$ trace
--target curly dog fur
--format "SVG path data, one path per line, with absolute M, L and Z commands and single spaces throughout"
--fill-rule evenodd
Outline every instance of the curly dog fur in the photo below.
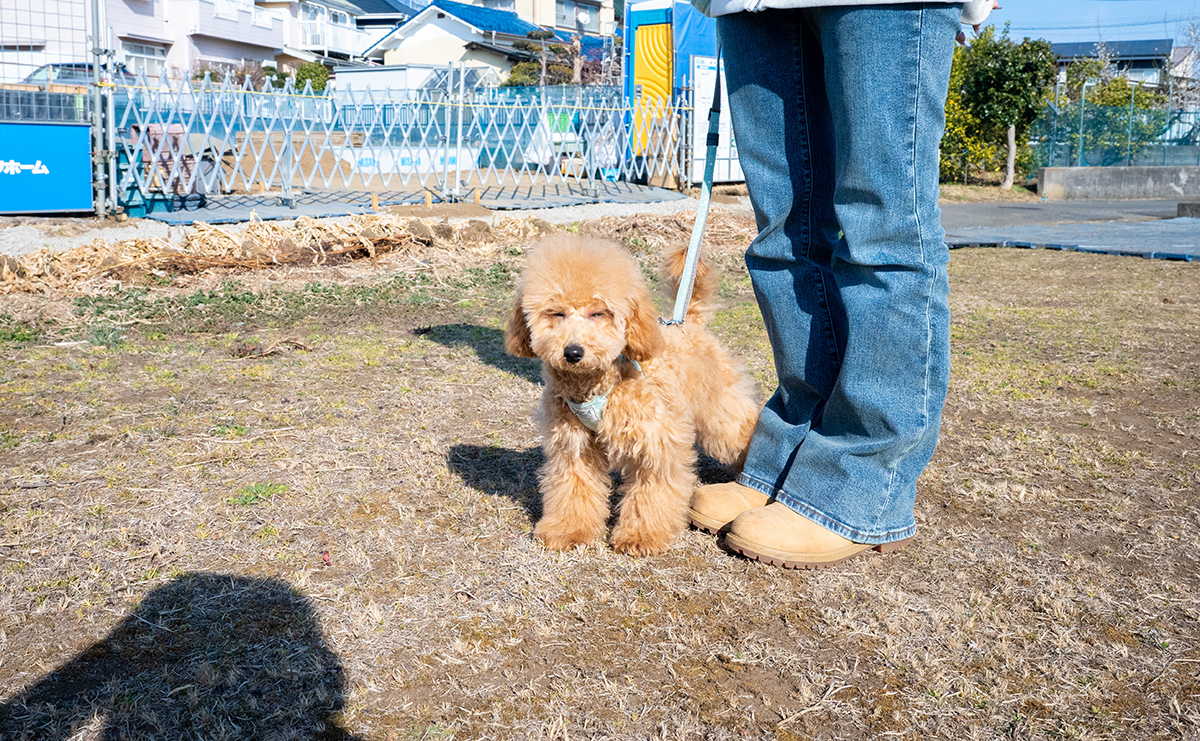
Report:
M 696 483 L 696 441 L 707 453 L 728 466 L 741 467 L 760 410 L 747 375 L 704 327 L 710 311 L 706 301 L 716 289 L 716 276 L 702 263 L 684 327 L 661 325 L 637 263 L 624 249 L 608 241 L 574 235 L 553 236 L 531 251 L 505 336 L 505 349 L 512 355 L 541 359 L 545 386 L 539 419 L 546 460 L 539 474 L 543 514 L 533 533 L 549 548 L 563 551 L 602 537 L 609 517 L 610 471 L 620 471 L 622 497 L 611 541 L 615 550 L 633 555 L 662 553 L 685 527 L 688 502 Z M 580 402 L 610 392 L 603 416 L 595 432 L 585 426 L 567 405 L 566 399 Z M 676 285 L 683 268 L 684 250 L 669 256 L 667 272 Z

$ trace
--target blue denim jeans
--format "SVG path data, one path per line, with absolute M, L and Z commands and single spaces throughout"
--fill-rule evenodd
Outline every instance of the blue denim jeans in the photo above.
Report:
M 916 483 L 936 447 L 949 373 L 948 254 L 938 206 L 939 149 L 959 5 L 917 4 L 767 10 L 718 17 L 737 147 L 760 233 L 746 252 L 746 261 L 771 342 L 779 386 L 763 409 L 739 482 L 770 495 L 806 517 L 855 542 L 877 544 L 913 536 Z

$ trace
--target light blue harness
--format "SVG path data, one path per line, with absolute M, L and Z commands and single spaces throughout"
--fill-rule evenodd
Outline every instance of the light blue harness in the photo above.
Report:
M 583 402 L 575 402 L 568 398 L 564 399 L 570 409 L 587 428 L 593 431 L 597 431 L 602 418 L 609 396 L 616 387 L 619 380 L 603 394 L 595 396 Z M 619 355 L 616 363 L 627 362 L 631 363 L 640 375 L 641 369 L 639 362 L 627 358 L 623 355 Z

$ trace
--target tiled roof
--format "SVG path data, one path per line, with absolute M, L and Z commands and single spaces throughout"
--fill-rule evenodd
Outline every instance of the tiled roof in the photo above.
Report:
M 1117 41 L 1103 42 L 1115 60 L 1154 59 L 1162 59 L 1169 58 L 1172 52 L 1173 41 L 1169 39 L 1156 40 Z M 1096 48 L 1100 42 L 1071 42 L 1069 43 L 1055 43 L 1051 45 L 1052 51 L 1064 60 L 1087 58 L 1097 58 Z
M 448 0 L 433 0 L 429 7 L 435 7 L 482 31 L 520 37 L 524 37 L 530 32 L 542 30 L 539 26 L 521 19 L 514 12 L 474 6 Z
M 371 47 L 367 52 L 379 47 L 390 48 L 391 40 L 402 38 L 405 30 L 415 27 L 418 15 L 428 18 L 426 12 L 431 8 L 456 18 L 485 33 L 503 34 L 509 37 L 525 38 L 530 32 L 548 30 L 554 32 L 554 40 L 559 43 L 570 44 L 572 34 L 566 31 L 544 28 L 522 19 L 512 12 L 470 5 L 452 0 L 433 0 L 430 4 L 419 11 Z M 609 40 L 599 36 L 582 35 L 581 40 L 581 50 L 585 58 L 598 59 L 602 57 L 605 45 Z M 399 4 L 396 0 L 373 0 L 377 2 L 388 2 Z M 361 0 L 368 3 L 372 0 Z
M 348 0 L 361 9 L 364 14 L 379 15 L 403 15 L 410 17 L 416 15 L 419 11 L 397 0 Z

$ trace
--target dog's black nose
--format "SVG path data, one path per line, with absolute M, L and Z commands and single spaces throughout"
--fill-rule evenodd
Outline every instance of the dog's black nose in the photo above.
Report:
M 574 344 L 565 347 L 563 353 L 565 359 L 572 364 L 578 363 L 584 357 L 584 350 L 581 346 Z

